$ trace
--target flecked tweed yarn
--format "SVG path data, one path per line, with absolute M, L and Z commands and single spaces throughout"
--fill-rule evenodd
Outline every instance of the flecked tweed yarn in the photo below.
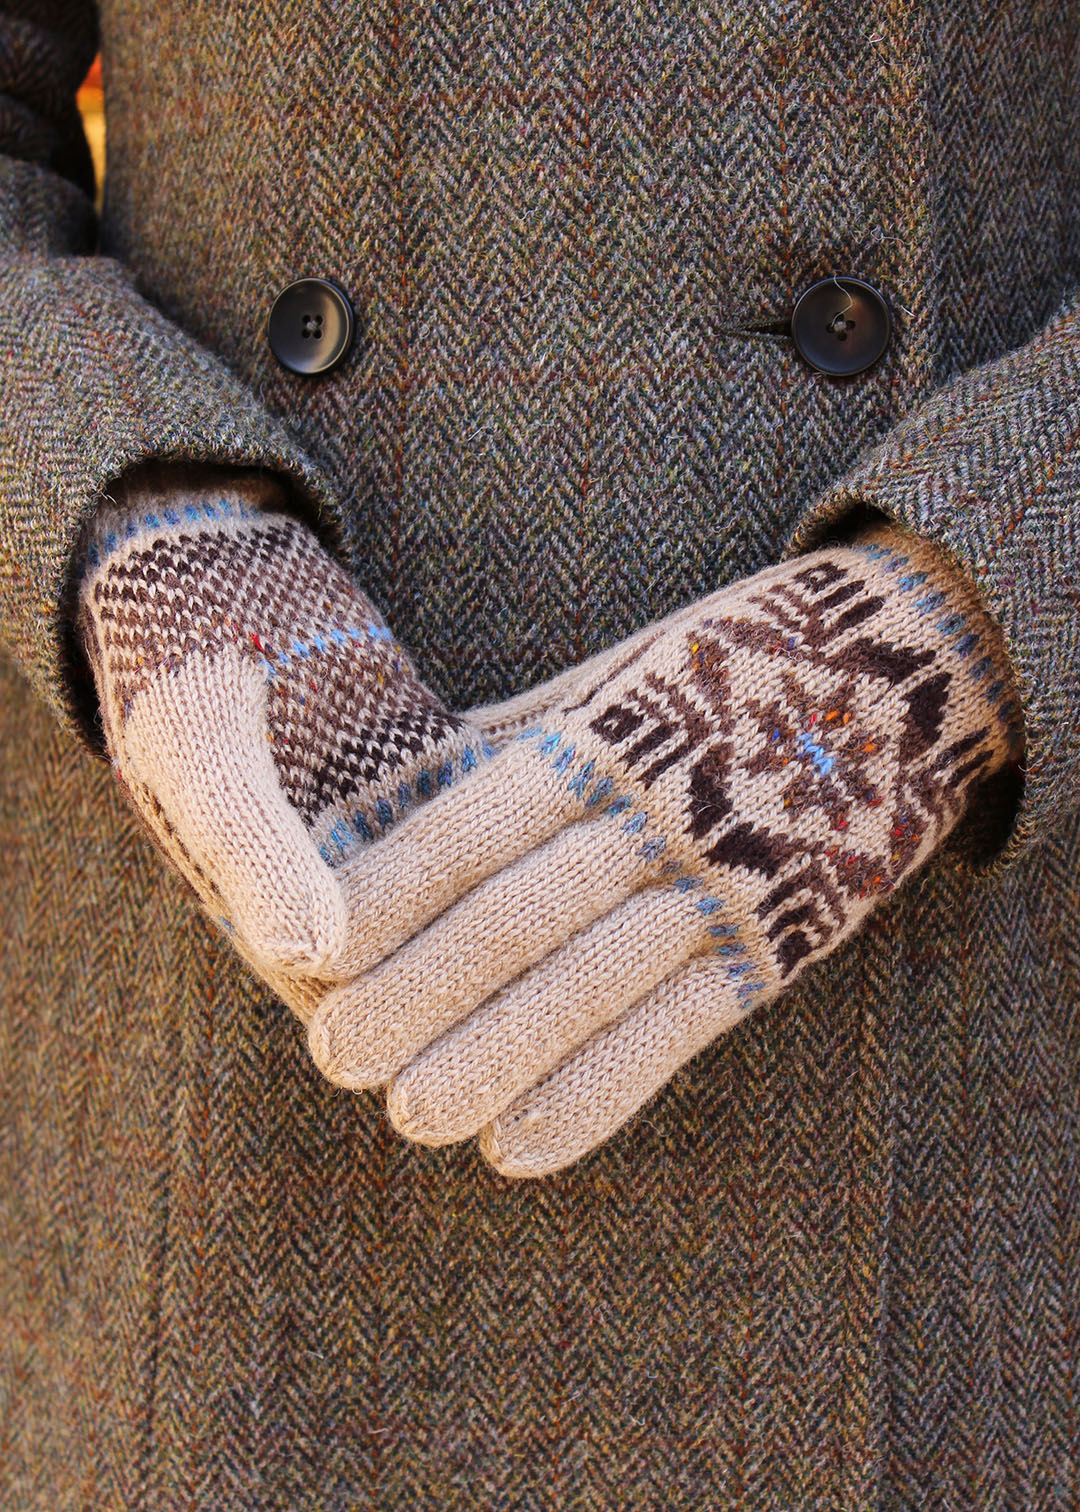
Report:
M 354 1512 L 1073 1512 L 1080 1503 L 1080 135 L 1077 0 L 634 0 L 365 1 L 9 0 L 0 14 L 0 1505 L 23 1512 Z M 868 500 L 941 549 L 976 584 L 1014 653 L 1028 733 L 1021 804 L 989 800 L 851 938 L 692 1059 L 615 1139 L 541 1182 L 503 1179 L 470 1140 L 433 1149 L 399 1137 L 380 1098 L 331 1087 L 312 1064 L 303 1028 L 208 920 L 88 741 L 94 680 L 68 653 L 65 583 L 80 530 L 126 470 L 147 457 L 262 469 L 383 613 L 429 688 L 456 710 L 518 696 L 689 604 L 796 553 L 830 545 L 850 511 Z M 783 327 L 802 289 L 833 272 L 864 277 L 890 302 L 895 333 L 881 362 L 847 384 L 806 369 Z M 281 369 L 264 337 L 276 292 L 308 274 L 332 277 L 355 304 L 358 338 L 343 366 L 315 381 Z M 100 44 L 108 105 L 108 183 L 99 221 L 74 95 Z M 974 853 L 1015 821 L 1013 845 L 977 875 Z
M 343 857 L 373 842 L 407 812 L 468 773 L 490 750 L 479 731 L 425 690 L 381 615 L 303 524 L 274 509 L 278 491 L 264 480 L 236 481 L 214 491 L 169 487 L 167 469 L 152 491 L 129 488 L 94 520 L 79 590 L 78 626 L 99 693 L 102 724 L 114 770 L 157 842 L 240 949 L 301 1014 L 309 1012 L 317 989 L 302 982 L 333 978 L 349 932 L 350 909 L 338 872 Z
M 435 1145 L 486 1131 L 482 1148 L 504 1174 L 541 1176 L 577 1158 L 613 1132 L 689 1058 L 861 928 L 870 910 L 920 868 L 997 772 L 1023 752 L 1022 719 L 1000 630 L 982 609 L 975 588 L 927 543 L 888 523 L 839 545 L 769 568 L 671 617 L 584 677 L 477 777 L 415 817 L 365 860 L 351 901 L 373 923 L 352 966 L 369 973 L 327 997 L 308 1027 L 313 1056 L 330 1079 L 354 1089 L 393 1080 L 388 1107 L 399 1131 Z

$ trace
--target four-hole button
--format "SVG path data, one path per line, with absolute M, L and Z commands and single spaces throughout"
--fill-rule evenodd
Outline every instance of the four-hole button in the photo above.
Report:
M 345 357 L 352 342 L 354 331 L 354 316 L 351 304 L 342 290 L 330 280 L 312 277 L 298 280 L 285 287 L 277 296 L 268 318 L 267 337 L 275 357 L 288 371 L 305 375 L 324 374 L 336 367 Z
M 891 316 L 883 296 L 869 282 L 850 276 L 838 276 L 821 280 L 805 290 L 796 303 L 791 318 L 791 334 L 798 352 L 811 366 L 830 376 L 847 377 L 863 371 L 879 359 L 889 343 L 891 332 Z

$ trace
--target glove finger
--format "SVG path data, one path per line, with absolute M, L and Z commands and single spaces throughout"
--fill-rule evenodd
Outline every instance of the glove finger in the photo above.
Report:
M 503 1111 L 513 1100 L 561 1064 L 592 1035 L 693 958 L 726 941 L 731 949 L 741 930 L 724 915 L 698 911 L 691 896 L 668 887 L 656 887 L 627 899 L 429 1045 L 396 1076 L 387 1094 L 390 1121 L 406 1137 L 432 1146 L 468 1138 Z
M 125 719 L 123 742 L 125 762 L 136 782 L 151 792 L 160 808 L 158 822 L 211 880 L 226 910 L 226 924 L 240 936 L 254 954 L 281 970 L 315 974 L 340 944 L 345 928 L 344 900 L 333 875 L 322 861 L 298 813 L 290 806 L 279 783 L 267 737 L 265 683 L 257 668 L 226 645 L 210 657 L 192 651 L 174 670 L 163 671 L 138 695 Z
M 434 1039 L 500 989 L 598 917 L 602 917 L 655 874 L 661 862 L 643 857 L 641 839 L 607 818 L 570 825 L 539 849 L 490 877 L 371 972 L 337 990 L 327 998 L 309 1027 L 309 1043 L 315 1063 L 332 1082 L 354 1089 L 382 1085 Z
M 513 745 L 457 788 L 453 788 L 417 810 L 377 844 L 362 851 L 336 873 L 344 894 L 348 923 L 343 947 L 331 964 L 338 979 L 357 978 L 415 936 L 466 893 L 545 842 L 584 812 L 580 794 L 572 790 L 572 776 L 557 772 L 533 750 Z
M 663 1087 L 681 1066 L 736 1024 L 774 990 L 753 972 L 738 976 L 730 960 L 713 954 L 693 961 L 591 1039 L 545 1079 L 528 1090 L 483 1129 L 479 1141 L 482 1154 L 504 1176 L 537 1177 L 555 1172 L 581 1158 L 613 1134 Z

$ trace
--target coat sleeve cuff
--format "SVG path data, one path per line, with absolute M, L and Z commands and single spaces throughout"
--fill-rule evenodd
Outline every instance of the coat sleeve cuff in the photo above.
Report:
M 786 560 L 850 535 L 867 516 L 883 515 L 914 534 L 933 540 L 944 557 L 976 586 L 985 609 L 1001 627 L 1022 709 L 1026 754 L 1006 772 L 986 811 L 956 833 L 954 845 L 962 864 L 978 875 L 994 875 L 1008 869 L 1080 804 L 1080 296 L 1074 295 L 1033 341 L 991 364 L 971 370 L 908 416 L 842 479 L 799 515 L 780 555 Z
M 273 476 L 283 489 L 284 506 L 310 524 L 328 550 L 346 564 L 350 559 L 349 527 L 327 476 L 274 416 L 223 362 L 182 331 L 138 293 L 125 266 L 107 257 L 17 254 L 0 257 L 0 345 L 5 376 L 0 390 L 0 643 L 70 732 L 93 746 L 94 694 L 72 633 L 74 565 L 86 524 L 125 474 L 140 464 L 170 462 L 254 469 Z

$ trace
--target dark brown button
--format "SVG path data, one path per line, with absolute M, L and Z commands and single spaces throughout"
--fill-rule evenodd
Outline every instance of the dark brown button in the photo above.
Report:
M 353 340 L 354 314 L 348 299 L 341 289 L 327 279 L 313 277 L 298 280 L 285 287 L 277 296 L 268 318 L 267 335 L 270 347 L 278 361 L 291 372 L 306 375 L 326 374 L 343 360 Z
M 891 333 L 891 317 L 884 298 L 872 285 L 852 276 L 837 276 L 819 281 L 804 291 L 795 305 L 791 320 L 791 333 L 799 354 L 814 368 L 830 376 L 847 377 L 863 371 L 880 358 L 888 345 Z

